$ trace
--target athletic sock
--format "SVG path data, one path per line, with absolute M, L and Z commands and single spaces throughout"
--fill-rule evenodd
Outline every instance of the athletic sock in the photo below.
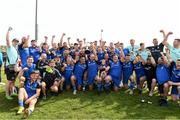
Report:
M 97 87 L 98 91 L 101 91 L 102 84 L 101 83 L 97 83 Z
M 24 107 L 24 105 L 23 100 L 18 100 L 18 103 L 19 107 Z
M 76 90 L 76 86 L 73 86 L 73 90 Z
M 109 90 L 110 88 L 110 83 L 105 83 L 104 87 L 105 87 L 106 90 Z
M 129 89 L 133 90 L 135 85 L 135 83 L 133 82 L 131 82 L 129 88 Z
M 87 81 L 85 79 L 83 82 L 83 87 L 86 87 L 87 85 Z
M 30 107 L 29 110 L 29 116 L 33 111 Z

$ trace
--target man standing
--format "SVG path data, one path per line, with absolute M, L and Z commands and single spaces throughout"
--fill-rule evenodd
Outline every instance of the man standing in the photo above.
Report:
M 147 47 L 148 51 L 149 49 L 151 53 L 153 58 L 154 58 L 156 63 L 157 63 L 158 59 L 161 55 L 160 52 L 163 52 L 164 46 L 162 43 L 158 44 L 158 40 L 155 38 L 154 37 L 153 42 L 154 46 Z
M 17 75 L 15 69 L 16 63 L 18 59 L 18 53 L 16 49 L 17 45 L 19 41 L 17 39 L 13 39 L 12 41 L 12 45 L 11 45 L 9 37 L 9 34 L 12 29 L 10 26 L 7 32 L 6 37 L 7 53 L 7 58 L 8 62 L 7 60 L 5 71 L 7 78 L 8 81 L 6 85 L 6 98 L 8 99 L 12 99 L 12 97 L 10 96 L 12 92 L 13 92 L 15 87 L 14 86 L 15 80 Z
M 131 54 L 131 60 L 134 60 L 136 55 L 137 55 L 138 49 L 139 51 L 139 46 L 137 45 L 135 45 L 135 41 L 136 40 L 132 39 L 130 41 L 130 46 L 127 47 L 127 48 Z
M 170 32 L 166 35 L 164 31 L 162 31 L 164 35 L 164 37 L 163 44 L 169 49 L 171 57 L 172 57 L 172 60 L 176 62 L 180 57 L 180 39 L 176 38 L 175 40 L 174 38 L 173 46 L 170 45 L 167 40 L 168 40 L 169 35 L 172 35 L 174 33 Z

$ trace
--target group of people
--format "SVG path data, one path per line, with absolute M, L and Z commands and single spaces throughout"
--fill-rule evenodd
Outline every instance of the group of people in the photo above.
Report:
M 91 91 L 95 89 L 99 95 L 104 91 L 108 93 L 113 89 L 117 93 L 120 87 L 124 87 L 129 94 L 133 94 L 134 89 L 138 89 L 140 97 L 142 96 L 143 89 L 146 85 L 149 91 L 149 96 L 152 96 L 157 85 L 160 96 L 159 104 L 163 106 L 167 106 L 167 97 L 171 91 L 172 100 L 177 101 L 180 96 L 180 39 L 174 39 L 173 46 L 168 43 L 168 37 L 174 33 L 168 31 L 167 35 L 163 30 L 159 32 L 163 34 L 163 39 L 159 45 L 157 38 L 153 38 L 153 46 L 145 47 L 145 43 L 140 43 L 140 45 L 135 45 L 135 39 L 130 39 L 130 45 L 126 47 L 120 42 L 115 43 L 111 42 L 108 46 L 104 40 L 94 41 L 87 45 L 86 39 L 77 39 L 77 43 L 70 43 L 70 36 L 65 43 L 64 40 L 65 33 L 63 33 L 58 43 L 54 42 L 55 36 L 52 36 L 51 45 L 48 45 L 48 38 L 46 35 L 44 42 L 37 46 L 37 40 L 29 40 L 29 36 L 22 38 L 20 43 L 18 39 L 13 39 L 11 43 L 10 38 L 9 40 L 11 30 L 13 29 L 9 28 L 6 35 L 6 40 L 7 50 L 6 48 L 7 58 L 5 64 L 5 72 L 7 77 L 6 88 L 6 99 L 14 99 L 10 96 L 18 93 L 18 101 L 19 109 L 17 114 L 20 114 L 24 112 L 24 116 L 27 117 L 32 113 L 39 97 L 40 97 L 45 101 L 48 95 L 57 95 L 66 90 L 72 90 L 72 94 L 76 95 L 78 91 Z M 0 64 L 2 67 L 3 61 L 2 54 L 0 52 Z M 18 90 L 15 86 L 15 80 L 19 80 Z M 24 108 L 24 103 L 29 105 L 27 109 Z M 141 103 L 146 101 L 141 97 Z

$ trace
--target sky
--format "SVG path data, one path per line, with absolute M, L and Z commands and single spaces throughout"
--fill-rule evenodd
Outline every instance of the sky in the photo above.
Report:
M 103 29 L 103 40 L 110 42 L 115 42 L 119 41 L 124 43 L 126 47 L 129 43 L 129 39 L 135 39 L 137 44 L 144 42 L 147 46 L 152 45 L 152 38 L 158 38 L 159 42 L 162 41 L 162 35 L 159 33 L 160 29 L 164 29 L 166 31 L 172 31 L 174 34 L 169 38 L 169 42 L 172 44 L 174 38 L 180 38 L 180 0 L 38 0 L 38 32 L 39 30 L 38 43 L 43 42 L 45 36 L 49 36 L 49 43 L 51 40 L 51 36 L 56 34 L 55 42 L 59 42 L 62 33 L 66 33 L 65 42 L 67 37 L 71 37 L 71 42 L 75 42 L 77 38 L 81 39 L 85 38 L 89 41 L 99 40 L 101 33 L 101 29 Z M 0 45 L 5 45 L 5 38 L 8 27 L 11 26 L 13 30 L 10 35 L 11 39 L 16 38 L 21 39 L 22 36 L 30 35 L 30 39 L 34 39 L 35 21 L 35 0 L 0 0 Z

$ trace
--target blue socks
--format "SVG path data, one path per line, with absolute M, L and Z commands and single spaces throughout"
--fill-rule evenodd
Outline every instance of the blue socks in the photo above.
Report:
M 102 83 L 97 83 L 97 87 L 98 91 L 102 91 Z
M 133 82 L 131 82 L 129 88 L 129 89 L 133 90 L 133 89 L 135 85 L 135 83 Z
M 110 88 L 110 83 L 105 83 L 104 86 L 106 90 L 109 90 Z
M 24 105 L 23 100 L 18 100 L 18 104 L 20 107 L 24 107 Z

